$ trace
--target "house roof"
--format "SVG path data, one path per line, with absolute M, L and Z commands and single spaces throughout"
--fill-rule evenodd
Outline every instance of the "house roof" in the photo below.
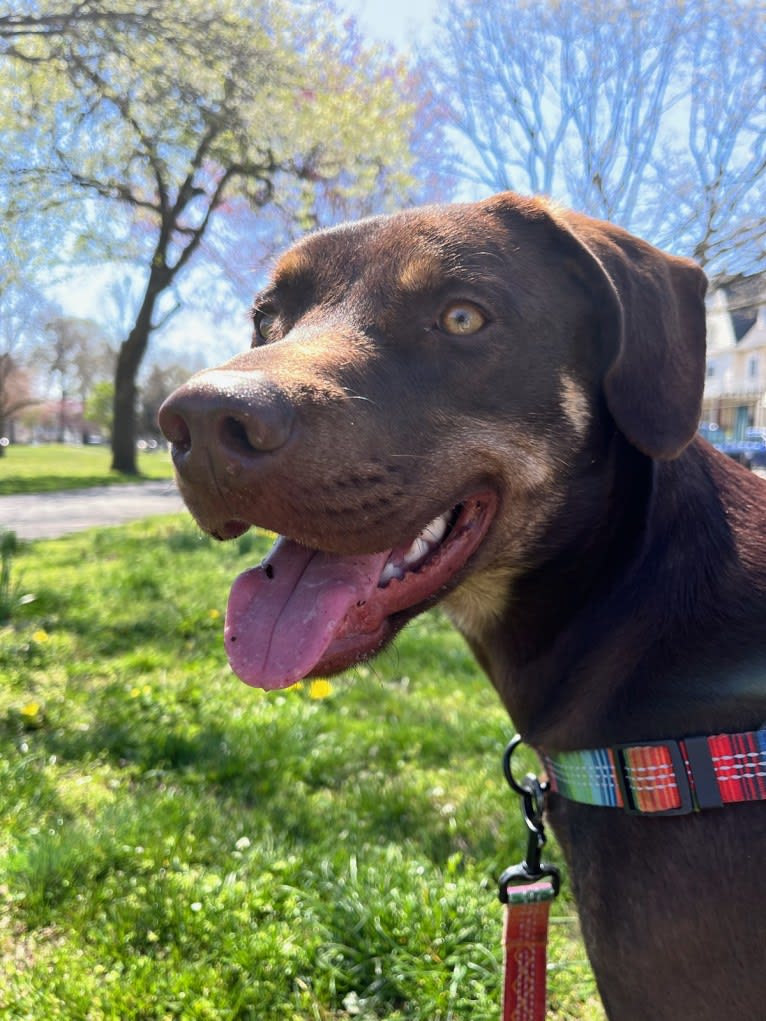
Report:
M 725 292 L 733 324 L 736 341 L 740 341 L 752 329 L 758 317 L 759 310 L 766 301 L 766 271 L 735 279 L 723 285 L 721 289 Z
M 763 347 L 766 347 L 766 305 L 762 305 L 759 310 L 755 322 L 742 338 L 737 346 L 738 350 L 750 350 Z
M 719 289 L 712 292 L 706 303 L 706 319 L 707 335 L 706 342 L 708 355 L 735 347 L 736 337 L 726 295 L 723 289 Z

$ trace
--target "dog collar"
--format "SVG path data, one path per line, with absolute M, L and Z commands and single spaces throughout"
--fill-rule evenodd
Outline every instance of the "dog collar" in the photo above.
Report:
M 621 745 L 598 749 L 571 751 L 550 755 L 540 752 L 547 773 L 551 791 L 573 801 L 591 805 L 617 807 L 631 813 L 653 815 L 679 815 L 736 802 L 766 800 L 766 728 L 750 732 Z

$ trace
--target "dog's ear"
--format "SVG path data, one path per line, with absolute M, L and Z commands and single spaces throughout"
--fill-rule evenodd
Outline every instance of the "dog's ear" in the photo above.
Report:
M 613 225 L 568 212 L 549 211 L 554 221 L 574 238 L 580 250 L 574 250 L 574 272 L 582 278 L 597 303 L 603 325 L 607 364 L 604 386 L 608 407 L 620 430 L 634 446 L 656 459 L 674 459 L 692 439 L 699 425 L 705 374 L 705 293 L 708 281 L 700 268 L 691 261 L 666 254 Z

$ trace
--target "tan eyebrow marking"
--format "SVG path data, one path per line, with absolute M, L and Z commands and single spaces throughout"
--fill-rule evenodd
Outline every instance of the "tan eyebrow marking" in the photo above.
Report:
M 284 254 L 279 260 L 275 268 L 273 276 L 276 283 L 288 283 L 308 274 L 311 268 L 311 259 L 302 248 L 293 248 Z
M 400 271 L 398 282 L 400 287 L 407 291 L 416 292 L 437 286 L 443 279 L 445 270 L 442 262 L 433 256 L 421 252 L 411 258 Z

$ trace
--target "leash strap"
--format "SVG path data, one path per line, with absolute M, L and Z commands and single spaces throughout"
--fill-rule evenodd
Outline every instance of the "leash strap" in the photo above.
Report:
M 560 753 L 554 756 L 541 754 L 551 789 L 570 800 L 592 805 L 617 807 L 633 813 L 656 815 L 677 815 L 738 802 L 766 800 L 766 728 L 750 732 L 689 738 Z
M 546 984 L 548 921 L 550 905 L 556 894 L 552 882 L 546 880 L 526 885 L 508 887 L 504 927 L 504 950 L 505 966 L 502 1021 L 544 1021 L 546 1012 Z
M 499 900 L 506 905 L 503 940 L 505 964 L 503 992 L 503 1021 L 544 1021 L 546 1012 L 546 984 L 548 923 L 550 906 L 560 889 L 559 869 L 541 860 L 541 856 L 546 840 L 543 815 L 548 785 L 529 772 L 520 783 L 514 776 L 511 766 L 513 754 L 522 741 L 517 734 L 505 750 L 503 769 L 509 786 L 521 799 L 522 814 L 528 838 L 525 858 L 520 863 L 505 870 L 499 878 Z

